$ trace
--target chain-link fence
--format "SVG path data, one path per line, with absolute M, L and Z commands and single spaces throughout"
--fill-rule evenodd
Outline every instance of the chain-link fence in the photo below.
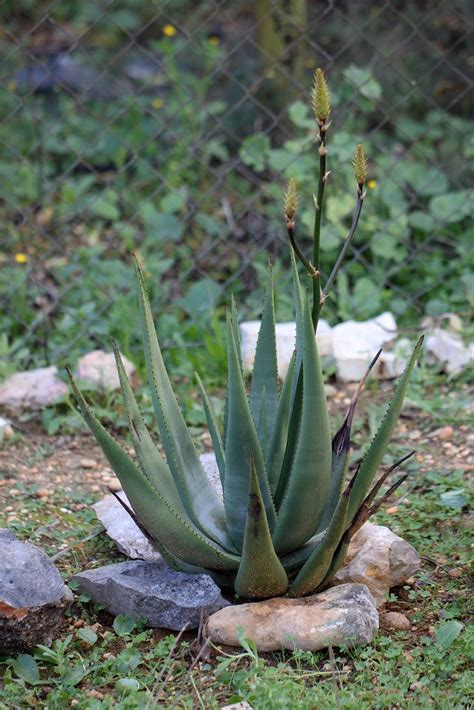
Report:
M 0 4 L 2 23 L 0 73 L 1 356 L 22 365 L 58 363 L 115 335 L 126 349 L 134 349 L 135 304 L 129 254 L 138 248 L 149 270 L 153 301 L 167 345 L 178 347 L 193 344 L 210 320 L 209 312 L 233 288 L 249 316 L 259 315 L 261 276 L 270 252 L 280 287 L 277 308 L 280 319 L 291 318 L 287 293 L 287 249 L 281 211 L 281 191 L 286 178 L 297 177 L 302 205 L 298 229 L 303 247 L 310 228 L 316 168 L 314 127 L 307 101 L 314 67 L 323 66 L 331 83 L 334 110 L 328 139 L 330 171 L 322 259 L 323 275 L 328 273 L 346 233 L 355 202 L 350 162 L 356 142 L 364 142 L 371 158 L 368 198 L 359 232 L 328 305 L 329 318 L 368 317 L 389 307 L 406 325 L 426 312 L 435 316 L 448 310 L 465 311 L 469 296 L 469 171 L 474 151 L 470 130 L 470 19 L 468 2 L 316 2 L 301 0 L 205 1 L 124 0 L 37 2 L 22 0 Z

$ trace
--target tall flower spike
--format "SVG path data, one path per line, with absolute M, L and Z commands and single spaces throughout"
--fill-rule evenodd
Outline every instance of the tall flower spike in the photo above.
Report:
M 331 106 L 329 88 L 322 69 L 318 68 L 315 72 L 312 93 L 312 106 L 317 122 L 324 124 L 327 120 L 331 110 Z
M 288 182 L 286 191 L 284 194 L 284 211 L 287 221 L 291 222 L 293 219 L 297 209 L 298 203 L 298 199 L 297 184 L 295 178 L 290 178 Z
M 361 143 L 356 146 L 355 156 L 353 162 L 354 172 L 359 186 L 364 185 L 367 177 L 368 165 L 368 161 L 366 157 L 364 147 Z

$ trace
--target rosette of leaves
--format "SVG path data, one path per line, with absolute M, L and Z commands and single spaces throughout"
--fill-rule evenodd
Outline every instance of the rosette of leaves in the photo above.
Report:
M 316 236 L 313 265 L 297 247 L 295 239 L 296 186 L 292 184 L 284 206 L 290 238 L 296 330 L 295 352 L 283 385 L 278 382 L 275 331 L 274 293 L 271 272 L 269 276 L 250 389 L 248 394 L 241 361 L 237 310 L 233 300 L 228 313 L 228 383 L 223 429 L 219 425 L 200 376 L 196 377 L 213 444 L 222 487 L 221 497 L 206 475 L 169 381 L 155 329 L 143 273 L 137 260 L 136 267 L 143 340 L 150 390 L 163 452 L 162 456 L 145 424 L 115 344 L 114 350 L 137 460 L 132 459 L 99 422 L 70 377 L 83 416 L 123 486 L 130 506 L 122 503 L 171 568 L 189 573 L 209 573 L 221 587 L 245 598 L 264 598 L 286 594 L 299 597 L 323 588 L 343 562 L 352 536 L 405 476 L 398 480 L 379 501 L 374 499 L 388 475 L 403 459 L 384 473 L 374 486 L 372 481 L 380 465 L 400 413 L 407 384 L 421 346 L 420 339 L 396 387 L 384 417 L 360 464 L 348 482 L 351 424 L 364 379 L 355 394 L 341 427 L 332 438 L 315 330 L 325 294 L 320 291 L 318 265 L 319 231 Z M 326 170 L 326 138 L 329 103 L 325 115 L 317 119 L 323 135 L 320 153 L 320 179 L 317 210 L 322 208 Z M 313 282 L 309 293 L 300 284 L 295 258 L 302 260 Z M 358 220 L 364 196 L 361 158 L 359 146 L 356 215 Z M 320 218 L 316 217 L 315 232 L 320 229 Z

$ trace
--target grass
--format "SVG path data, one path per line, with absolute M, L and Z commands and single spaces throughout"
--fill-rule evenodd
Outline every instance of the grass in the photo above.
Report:
M 333 651 L 257 654 L 251 642 L 241 651 L 203 646 L 201 638 L 194 632 L 185 633 L 177 642 L 174 634 L 144 628 L 138 620 L 110 616 L 83 595 L 77 596 L 51 649 L 37 647 L 34 652 L 0 661 L 0 708 L 173 708 L 218 708 L 244 699 L 257 709 L 368 708 L 472 708 L 472 631 L 466 623 L 470 615 L 468 565 L 470 546 L 467 507 L 466 456 L 467 417 L 463 405 L 468 399 L 467 385 L 460 380 L 448 384 L 422 367 L 409 395 L 410 403 L 399 425 L 391 451 L 394 456 L 416 445 L 417 455 L 411 464 L 410 476 L 402 491 L 379 512 L 375 522 L 386 524 L 414 545 L 422 557 L 424 565 L 414 580 L 392 591 L 386 608 L 406 614 L 412 623 L 411 632 L 397 632 L 382 626 L 374 642 L 366 648 L 337 649 Z M 28 539 L 51 554 L 62 553 L 55 561 L 66 580 L 81 569 L 122 559 L 112 543 L 102 534 L 89 504 L 96 499 L 88 479 L 78 480 L 73 457 L 91 455 L 90 439 L 73 438 L 62 444 L 71 464 L 66 474 L 74 484 L 67 494 L 57 484 L 46 498 L 37 498 L 38 487 L 44 484 L 29 472 L 44 474 L 55 465 L 57 437 L 26 435 L 4 446 L 0 482 L 3 475 L 7 504 L 0 516 L 0 524 L 8 523 L 21 539 Z M 379 403 L 387 386 L 372 383 L 371 408 L 366 407 L 356 425 L 355 443 L 366 439 L 371 420 L 378 417 L 373 402 Z M 441 438 L 436 430 L 448 423 L 453 428 L 449 440 Z M 13 464 L 18 456 L 22 461 L 27 474 Z M 341 393 L 341 410 L 347 393 Z

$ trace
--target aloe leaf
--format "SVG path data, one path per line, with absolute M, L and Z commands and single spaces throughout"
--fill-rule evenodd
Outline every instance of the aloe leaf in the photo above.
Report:
M 384 455 L 401 411 L 410 376 L 420 351 L 423 341 L 422 335 L 416 345 L 409 361 L 395 389 L 394 393 L 383 420 L 361 464 L 359 474 L 352 491 L 349 506 L 347 520 L 348 525 L 352 522 L 370 487 L 371 483 Z
M 195 566 L 226 571 L 238 568 L 239 558 L 231 554 L 200 533 L 196 528 L 174 509 L 150 483 L 118 443 L 105 429 L 97 419 L 81 394 L 70 372 L 68 372 L 73 390 L 84 418 L 120 481 L 127 497 L 142 526 L 146 529 L 150 537 L 157 540 L 179 559 Z
M 141 471 L 156 490 L 172 505 L 182 507 L 181 501 L 172 476 L 168 466 L 157 449 L 146 426 L 139 409 L 119 352 L 116 344 L 112 339 L 112 344 L 116 361 L 122 394 L 138 461 Z
M 237 349 L 238 359 L 241 372 L 243 373 L 243 368 L 241 356 L 241 345 L 238 313 L 236 303 L 233 294 L 231 295 L 230 314 L 232 329 Z M 228 408 L 228 393 L 226 393 L 224 408 L 223 442 L 226 442 L 227 438 Z
M 331 466 L 331 442 L 329 420 L 323 381 L 308 297 L 306 297 L 304 310 L 303 361 L 303 398 L 300 431 L 295 455 L 285 495 L 279 511 L 279 515 L 273 538 L 275 547 L 279 553 L 287 553 L 304 544 L 318 529 L 329 494 Z
M 296 570 L 299 570 L 313 552 L 315 548 L 323 540 L 326 530 L 318 533 L 311 538 L 301 547 L 286 555 L 280 557 L 281 562 L 288 574 Z
M 202 574 L 207 573 L 205 569 L 190 565 L 180 560 L 167 549 L 156 537 L 152 538 L 142 524 L 133 510 L 129 506 L 115 491 L 111 491 L 112 494 L 120 505 L 121 505 L 144 535 L 156 550 L 161 554 L 167 565 L 176 571 L 178 571 L 190 574 Z
M 195 372 L 195 377 L 200 391 L 200 395 L 203 405 L 213 446 L 220 477 L 222 487 L 224 487 L 225 465 L 225 456 L 221 436 L 217 424 L 215 412 L 201 379 L 197 372 Z
M 295 364 L 292 386 L 289 422 L 285 452 L 281 466 L 277 487 L 274 494 L 275 505 L 278 511 L 285 493 L 292 466 L 298 439 L 302 408 L 303 382 L 302 360 L 303 356 L 303 338 L 304 328 L 303 324 L 304 302 L 304 297 L 299 278 L 294 251 L 290 249 L 293 286 L 293 298 L 295 311 L 296 327 Z
M 280 478 L 287 442 L 289 423 L 289 418 L 295 366 L 295 357 L 293 354 L 285 379 L 279 401 L 276 416 L 273 434 L 269 447 L 266 465 L 271 492 L 275 495 Z
M 290 589 L 290 596 L 302 596 L 315 591 L 322 583 L 332 563 L 334 555 L 338 547 L 345 530 L 345 525 L 350 496 L 356 477 L 355 475 L 342 494 L 333 516 L 327 528 L 323 533 L 320 542 L 316 545 L 295 579 L 292 583 Z
M 172 389 L 162 356 L 154 325 L 143 276 L 137 260 L 136 262 L 139 290 L 139 298 L 143 332 L 144 348 L 152 400 L 167 461 L 184 507 L 194 524 L 213 540 L 228 547 L 232 547 L 226 531 L 224 512 L 222 502 L 209 480 L 201 464 Z
M 285 571 L 273 547 L 264 504 L 257 476 L 254 461 L 251 455 L 250 460 L 250 481 L 247 514 L 241 560 L 235 583 L 235 592 L 243 597 L 254 598 L 261 598 L 281 595 L 285 593 L 288 587 L 288 579 Z
M 349 460 L 351 431 L 353 418 L 358 401 L 370 373 L 383 350 L 380 349 L 369 365 L 354 394 L 351 401 L 346 415 L 341 426 L 333 438 L 332 445 L 331 484 L 329 498 L 319 529 L 324 530 L 329 524 L 338 504 L 342 490 L 345 475 L 348 469 Z
M 275 319 L 272 272 L 270 265 L 265 301 L 257 343 L 253 368 L 250 401 L 250 406 L 255 425 L 261 424 L 263 430 L 267 433 L 267 437 L 273 433 L 279 396 L 275 324 Z M 265 456 L 267 452 L 262 438 L 259 437 Z
M 225 449 L 226 465 L 224 484 L 224 502 L 227 526 L 231 539 L 238 549 L 242 548 L 248 501 L 250 456 L 253 456 L 268 522 L 271 530 L 275 527 L 276 516 L 266 475 L 263 454 L 258 439 L 246 394 L 230 317 L 228 317 L 228 420 L 227 437 Z

